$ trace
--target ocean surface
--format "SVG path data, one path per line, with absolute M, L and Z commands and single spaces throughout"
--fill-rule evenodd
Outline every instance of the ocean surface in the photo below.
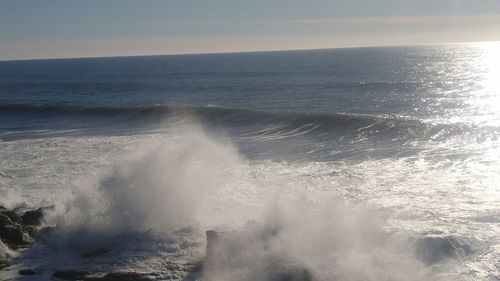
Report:
M 194 280 L 198 278 L 182 268 L 204 257 L 206 230 L 243 231 L 248 220 L 277 227 L 270 240 L 248 242 L 250 254 L 236 252 L 232 266 L 220 268 L 217 280 L 261 280 L 262 257 L 291 257 L 309 267 L 317 280 L 500 280 L 500 42 L 408 47 L 388 47 L 245 53 L 16 61 L 0 61 L 0 206 L 57 206 L 45 221 L 56 229 L 31 249 L 13 253 L 14 264 L 0 272 L 0 280 L 37 280 L 49 277 L 55 269 L 122 270 L 148 272 L 158 280 Z M 80 253 L 103 245 L 113 250 L 103 257 L 82 260 Z M 41 275 L 20 278 L 16 271 L 26 267 L 39 269 Z

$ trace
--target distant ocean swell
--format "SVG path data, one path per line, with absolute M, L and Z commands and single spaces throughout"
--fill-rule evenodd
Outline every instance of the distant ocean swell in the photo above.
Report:
M 308 134 L 312 134 L 318 137 L 327 137 L 334 133 L 340 133 L 359 138 L 373 136 L 392 137 L 402 140 L 412 140 L 416 139 L 429 140 L 441 140 L 458 135 L 474 135 L 474 141 L 485 139 L 496 132 L 496 128 L 480 128 L 467 124 L 443 124 L 426 122 L 413 118 L 391 115 L 382 116 L 350 113 L 333 113 L 317 114 L 295 113 L 272 113 L 242 109 L 236 109 L 212 106 L 179 106 L 163 105 L 119 107 L 99 106 L 57 105 L 43 104 L 39 105 L 25 104 L 0 104 L 0 118 L 10 118 L 14 119 L 20 116 L 40 120 L 47 118 L 55 120 L 85 120 L 90 123 L 112 125 L 116 121 L 145 122 L 140 124 L 150 124 L 176 116 L 194 117 L 207 124 L 233 128 L 251 127 L 255 129 L 248 131 L 240 137 L 255 137 L 292 136 Z

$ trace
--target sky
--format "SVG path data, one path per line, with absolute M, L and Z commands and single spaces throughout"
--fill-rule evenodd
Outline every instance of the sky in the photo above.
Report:
M 271 0 L 0 0 L 0 60 L 22 59 L 174 54 L 303 49 L 400 45 L 487 41 L 500 41 L 500 0 Z

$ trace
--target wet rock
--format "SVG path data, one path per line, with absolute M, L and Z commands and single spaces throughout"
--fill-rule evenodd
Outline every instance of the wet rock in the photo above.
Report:
M 11 225 L 14 224 L 11 219 L 7 216 L 2 214 L 0 214 L 0 227 L 7 225 Z
M 38 274 L 35 270 L 31 269 L 22 269 L 18 271 L 18 274 L 23 276 L 34 275 Z
M 209 263 L 218 258 L 218 254 L 217 253 L 219 249 L 220 251 L 220 245 L 221 235 L 217 232 L 213 230 L 207 230 L 206 233 L 207 244 L 206 248 L 205 259 L 207 263 Z
M 38 235 L 38 229 L 36 227 L 32 226 L 22 226 L 23 231 L 29 235 L 30 237 L 34 237 Z
M 58 271 L 54 272 L 52 276 L 55 278 L 56 278 L 64 280 L 85 280 L 84 278 L 89 275 L 89 272 L 85 271 L 77 270 L 64 270 L 62 271 Z
M 38 235 L 38 228 L 35 226 L 40 223 L 43 216 L 43 211 L 41 207 L 38 210 L 25 212 L 24 216 L 18 216 L 16 212 L 12 210 L 2 209 L 0 211 L 0 240 L 10 248 L 13 249 L 17 249 L 27 247 L 33 243 L 33 238 Z
M 14 212 L 15 211 L 5 209 L 0 211 L 0 214 L 6 216 L 14 223 L 21 224 L 22 222 L 22 221 L 21 217 Z
M 313 277 L 310 270 L 306 269 L 303 265 L 286 262 L 285 263 L 278 261 L 278 264 L 270 263 L 268 268 L 266 270 L 268 273 L 266 280 L 277 281 L 312 281 Z
M 212 243 L 216 243 L 220 240 L 220 236 L 219 232 L 218 232 L 214 230 L 209 230 L 207 231 L 206 232 L 207 243 L 207 247 Z
M 7 245 L 10 249 L 16 249 L 28 246 L 32 243 L 32 240 L 28 234 L 24 232 L 22 226 L 18 224 L 12 222 L 12 220 L 7 216 L 3 214 L 0 214 L 0 240 Z
M 434 237 L 425 237 L 417 239 L 415 245 L 415 253 L 418 259 L 426 264 L 430 265 L 438 263 L 451 258 L 456 258 L 462 256 L 470 255 L 473 251 L 469 245 L 458 240 L 457 238 L 449 236 L 439 237 Z
M 21 227 L 13 225 L 9 225 L 4 227 L 0 228 L 0 237 L 2 241 L 3 242 L 12 249 L 16 249 L 23 248 L 29 246 L 32 242 L 32 241 L 29 236 L 29 235 L 24 232 L 23 231 Z
M 43 216 L 43 210 L 42 208 L 38 208 L 37 210 L 26 211 L 21 217 L 22 222 L 24 225 L 37 226 L 41 224 Z
M 105 275 L 100 279 L 95 279 L 93 280 L 112 281 L 146 281 L 153 280 L 144 274 L 132 272 L 113 272 Z
M 2 252 L 2 247 L 6 250 L 11 249 L 15 250 L 31 246 L 34 242 L 34 238 L 40 234 L 37 225 L 39 225 L 43 216 L 43 212 L 44 208 L 40 208 L 36 210 L 25 212 L 23 216 L 16 215 L 19 209 L 9 210 L 0 205 L 0 268 L 4 268 L 9 265 L 8 261 L 9 255 Z
M 225 233 L 212 230 L 206 231 L 207 244 L 206 253 L 203 265 L 203 272 L 204 280 L 219 280 L 223 277 L 227 277 L 229 280 L 241 278 L 241 272 L 251 273 L 252 276 L 257 276 L 259 280 L 270 281 L 310 281 L 314 280 L 312 272 L 304 263 L 292 257 L 285 252 L 278 252 L 274 253 L 268 249 L 268 240 L 276 235 L 278 230 L 252 221 L 239 232 L 229 232 Z
M 53 277 L 62 280 L 72 280 L 95 281 L 148 281 L 153 280 L 146 275 L 147 274 L 132 272 L 113 272 L 102 274 L 91 273 L 86 271 L 76 270 L 66 270 L 62 271 L 56 271 L 53 275 Z
M 81 254 L 81 257 L 84 258 L 89 258 L 101 256 L 111 251 L 111 249 L 106 247 L 102 247 L 98 248 L 89 252 L 88 252 Z

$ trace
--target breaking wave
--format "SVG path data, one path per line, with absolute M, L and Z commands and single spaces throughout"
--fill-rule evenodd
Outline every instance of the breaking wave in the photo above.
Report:
M 78 243 L 85 243 L 89 240 L 111 238 L 119 234 L 140 233 L 151 230 L 167 231 L 188 225 L 194 221 L 206 195 L 215 188 L 228 168 L 234 166 L 238 158 L 232 148 L 220 142 L 210 139 L 197 127 L 186 127 L 180 130 L 178 137 L 170 138 L 157 138 L 146 141 L 140 145 L 132 152 L 119 158 L 110 169 L 82 181 L 73 194 L 59 205 L 58 212 L 51 220 L 66 236 Z
M 25 118 L 35 118 L 38 126 L 43 122 L 44 118 L 56 118 L 66 117 L 66 121 L 76 119 L 81 126 L 96 126 L 100 125 L 108 126 L 114 123 L 141 126 L 150 125 L 177 115 L 192 116 L 208 125 L 213 125 L 236 129 L 246 128 L 247 137 L 261 136 L 270 138 L 312 134 L 318 137 L 324 136 L 332 133 L 349 134 L 355 137 L 365 137 L 375 135 L 381 135 L 386 138 L 394 137 L 408 140 L 413 139 L 426 139 L 443 140 L 449 137 L 469 132 L 478 135 L 475 139 L 488 137 L 495 133 L 495 128 L 479 128 L 469 124 L 445 124 L 433 123 L 403 116 L 389 115 L 375 115 L 348 113 L 307 114 L 303 113 L 272 113 L 242 109 L 236 109 L 212 106 L 175 106 L 165 105 L 118 107 L 101 106 L 93 107 L 73 105 L 27 104 L 2 104 L 0 108 L 0 117 L 16 116 L 21 115 Z M 253 126 L 258 129 L 252 130 Z
M 106 245 L 122 234 L 134 234 L 145 237 L 147 233 L 184 233 L 175 231 L 194 224 L 202 229 L 215 229 L 227 235 L 224 246 L 218 249 L 210 264 L 204 267 L 204 276 L 211 280 L 330 280 L 434 280 L 430 266 L 463 257 L 475 251 L 466 241 L 451 237 L 426 237 L 416 238 L 409 234 L 388 231 L 384 229 L 385 221 L 390 214 L 365 205 L 355 206 L 332 195 L 309 201 L 299 190 L 293 178 L 268 179 L 266 184 L 275 194 L 256 204 L 237 209 L 227 199 L 235 196 L 240 204 L 255 200 L 251 196 L 254 180 L 247 170 L 249 165 L 228 142 L 208 136 L 200 127 L 185 127 L 176 137 L 147 140 L 133 152 L 118 159 L 111 169 L 84 182 L 63 204 L 59 205 L 50 222 L 56 225 L 56 233 L 65 241 L 84 248 L 90 245 Z M 285 195 L 273 185 L 289 186 Z M 224 209 L 225 219 L 211 220 L 220 214 L 220 208 Z M 253 220 L 241 228 L 234 221 L 244 222 L 249 218 Z M 204 248 L 204 243 L 200 240 L 189 247 Z M 244 191 L 249 193 L 239 194 L 241 185 L 251 189 Z M 298 271 L 305 279 L 289 276 Z

